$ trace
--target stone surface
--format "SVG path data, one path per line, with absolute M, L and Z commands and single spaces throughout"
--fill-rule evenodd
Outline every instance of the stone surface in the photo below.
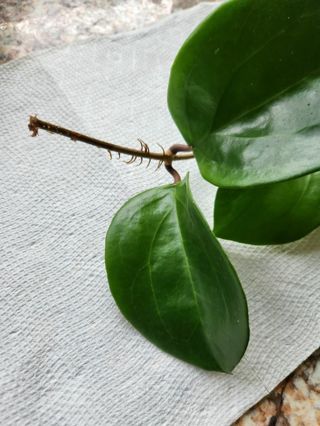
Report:
M 269 395 L 261 401 L 233 425 L 235 426 L 295 426 L 316 426 L 320 425 L 320 350 L 318 350 L 288 377 Z
M 157 20 L 179 9 L 190 7 L 200 2 L 201 0 L 81 0 L 61 0 L 53 2 L 52 0 L 8 0 L 0 3 L 0 63 L 24 56 L 32 51 L 54 46 L 59 46 L 77 40 L 136 29 L 151 24 Z
M 8 0 L 1 3 L 0 8 L 0 63 L 25 56 L 29 52 L 55 46 L 60 46 L 76 40 L 81 40 L 97 36 L 135 29 L 151 24 L 157 20 L 179 9 L 190 7 L 197 4 L 200 0 L 61 0 L 54 2 L 50 0 Z M 315 426 L 320 425 L 320 350 L 314 354 L 272 392 L 236 422 L 234 426 L 280 426 L 284 425 L 303 426 Z
M 16 1 L 12 0 L 1 3 L 0 8 L 0 64 L 11 59 L 21 57 L 32 51 L 53 46 L 59 46 L 77 40 L 81 40 L 97 36 L 131 30 L 148 25 L 161 18 L 171 13 L 174 6 L 172 0 L 83 0 L 62 0 L 53 2 L 52 0 L 32 0 Z

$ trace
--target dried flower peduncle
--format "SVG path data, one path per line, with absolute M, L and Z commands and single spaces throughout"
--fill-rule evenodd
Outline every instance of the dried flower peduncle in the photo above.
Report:
M 45 130 L 51 133 L 55 133 L 69 138 L 74 141 L 79 141 L 107 150 L 109 154 L 110 159 L 112 159 L 112 153 L 116 151 L 119 159 L 121 154 L 132 156 L 127 162 L 129 164 L 133 163 L 138 158 L 140 158 L 140 165 L 145 157 L 148 161 L 147 168 L 152 160 L 158 160 L 158 168 L 164 163 L 166 168 L 173 177 L 175 182 L 180 180 L 179 174 L 172 168 L 172 161 L 192 159 L 194 157 L 192 153 L 181 155 L 176 155 L 179 151 L 183 152 L 192 151 L 192 148 L 186 145 L 174 145 L 166 151 L 160 146 L 162 152 L 151 152 L 147 144 L 140 139 L 137 140 L 140 144 L 140 148 L 136 149 L 122 146 L 87 136 L 82 134 L 56 125 L 39 119 L 35 116 L 30 116 L 29 119 L 28 129 L 32 132 L 31 136 L 34 137 L 38 135 L 39 128 Z M 179 149 L 175 149 L 175 147 L 179 147 Z

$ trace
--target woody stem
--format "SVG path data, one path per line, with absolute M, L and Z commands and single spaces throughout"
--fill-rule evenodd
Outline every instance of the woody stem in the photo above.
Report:
M 169 149 L 165 152 L 151 152 L 147 149 L 141 150 L 122 146 L 87 136 L 77 132 L 56 125 L 39 119 L 35 116 L 30 116 L 28 125 L 33 137 L 37 135 L 40 128 L 51 133 L 55 133 L 69 138 L 76 141 L 80 141 L 100 148 L 105 149 L 109 152 L 116 152 L 119 154 L 125 154 L 134 157 L 146 158 L 152 160 L 157 160 L 169 164 L 173 161 L 192 159 L 194 157 L 192 153 L 181 155 L 176 155 L 177 151 L 175 152 Z M 185 151 L 192 151 L 191 147 L 186 146 Z

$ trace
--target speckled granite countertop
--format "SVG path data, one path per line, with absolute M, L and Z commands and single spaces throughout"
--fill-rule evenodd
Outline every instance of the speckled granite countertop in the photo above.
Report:
M 4 0 L 0 5 L 0 64 L 16 58 L 22 57 L 32 51 L 55 46 L 60 46 L 81 39 L 139 28 L 152 23 L 178 9 L 190 7 L 202 0 L 50 0 Z M 272 392 L 236 422 L 235 426 L 320 426 L 320 350 L 318 350 Z
M 54 46 L 59 46 L 77 40 L 82 40 L 91 37 L 136 29 L 152 23 L 178 9 L 189 7 L 200 2 L 200 0 L 63 0 L 3 0 L 0 4 L 0 64 L 12 59 L 22 57 L 32 51 Z

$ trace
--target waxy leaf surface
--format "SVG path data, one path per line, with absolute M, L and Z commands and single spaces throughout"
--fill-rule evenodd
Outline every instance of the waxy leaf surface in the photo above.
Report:
M 320 170 L 320 0 L 233 0 L 222 5 L 196 29 L 181 48 L 172 67 L 168 92 L 168 104 L 172 115 L 185 140 L 191 145 L 203 177 L 215 185 L 222 187 L 243 187 L 286 180 Z
M 240 282 L 226 255 L 193 201 L 186 179 L 180 183 L 149 190 L 132 198 L 121 208 L 112 221 L 106 237 L 106 267 L 111 292 L 118 306 L 127 320 L 148 339 L 163 350 L 185 361 L 205 369 L 228 372 L 232 370 L 241 358 L 246 348 L 249 336 L 247 304 Z
M 283 182 L 265 185 L 258 187 L 239 189 L 219 189 L 216 196 L 214 214 L 214 232 L 216 236 L 244 243 L 261 245 L 287 243 L 302 238 L 320 225 L 320 171 L 306 176 Z

